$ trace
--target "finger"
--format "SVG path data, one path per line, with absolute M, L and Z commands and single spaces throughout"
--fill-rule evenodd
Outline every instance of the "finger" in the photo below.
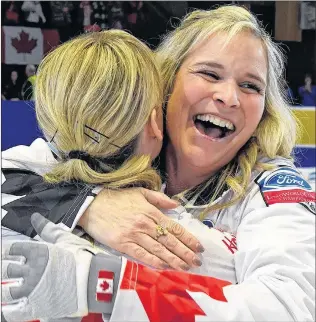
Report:
M 182 226 L 175 222 L 164 216 L 164 220 L 165 224 L 163 222 L 160 226 L 167 228 L 167 234 L 159 237 L 158 243 L 160 243 L 173 254 L 177 257 L 185 262 L 190 266 L 201 266 L 202 264 L 200 258 L 196 255 L 194 251 L 188 247 L 179 239 L 171 233 L 169 233 L 169 229 L 167 227 L 171 226 L 171 231 L 174 226 L 179 226 L 185 233 L 186 231 Z M 153 240 L 157 239 L 157 229 L 158 225 L 151 225 L 143 232 L 147 235 L 150 236 Z M 139 245 L 143 246 L 143 244 L 139 242 L 139 236 L 143 236 L 138 234 L 137 234 L 133 240 L 136 241 Z M 196 247 L 196 249 L 201 250 L 202 245 Z M 189 233 L 195 240 L 199 243 L 195 237 Z M 166 262 L 170 265 L 168 261 Z
M 14 289 L 19 289 L 23 283 L 23 278 L 19 278 L 17 279 L 10 279 L 2 280 L 1 283 L 1 301 L 2 307 L 1 309 L 3 310 L 5 304 L 11 303 L 17 301 L 17 299 L 11 296 L 11 288 L 14 287 Z
M 22 278 L 24 279 L 23 285 L 19 287 L 14 287 L 10 289 L 10 294 L 13 299 L 18 299 L 24 297 L 28 297 L 38 284 L 46 269 L 49 257 L 48 248 L 46 244 L 36 242 L 32 243 L 28 242 L 29 243 L 16 243 L 12 245 L 10 253 L 14 255 L 20 254 L 24 255 L 27 260 L 25 265 L 21 265 L 11 262 L 7 260 L 3 261 L 2 265 L 2 269 L 5 273 L 7 278 L 11 279 Z
M 22 275 L 13 276 L 12 277 L 11 272 L 8 267 L 14 265 L 20 267 L 25 265 L 23 265 L 17 264 L 7 260 L 2 260 L 1 263 L 1 274 L 2 280 L 5 280 L 13 278 L 20 278 L 24 275 L 20 274 Z
M 195 253 L 172 234 L 171 234 L 167 228 L 166 235 L 159 236 L 158 241 L 162 246 L 167 249 L 174 255 L 178 258 L 182 260 L 190 266 L 201 266 L 202 264 L 200 259 Z M 158 225 L 153 226 L 147 230 L 147 235 L 151 236 L 154 240 L 157 239 L 157 229 Z M 173 224 L 172 223 L 168 224 L 164 224 L 158 226 L 166 227 Z M 168 218 L 166 222 L 171 222 Z M 167 261 L 166 261 L 169 265 L 171 264 Z
M 11 248 L 13 244 L 18 243 L 20 243 L 20 241 L 16 241 L 12 240 L 13 241 L 3 241 L 2 245 L 1 250 L 2 259 L 5 259 L 10 253 Z
M 181 225 L 178 223 L 174 221 L 169 219 L 168 222 L 160 224 L 164 227 L 167 227 L 169 233 L 173 235 L 174 236 L 186 246 L 196 253 L 200 253 L 204 252 L 204 248 L 197 238 L 189 232 Z
M 21 265 L 25 264 L 26 260 L 27 259 L 23 256 L 15 255 L 7 255 L 7 254 L 2 256 L 2 261 L 9 261 L 9 262 Z
M 1 264 L 2 270 L 2 275 L 7 279 L 13 279 L 25 277 L 30 273 L 30 268 L 26 265 L 21 265 L 13 263 L 9 261 L 2 261 L 2 266 Z
M 149 190 L 143 188 L 141 191 L 144 196 L 149 203 L 158 208 L 170 209 L 179 206 L 179 203 L 176 201 L 171 199 L 163 193 Z
M 142 234 L 142 235 L 138 242 L 140 246 L 144 247 L 145 251 L 146 250 L 153 255 L 159 258 L 169 265 L 173 269 L 186 271 L 190 269 L 189 265 L 186 263 L 180 258 L 171 252 L 163 245 L 154 239 L 147 235 Z M 192 252 L 192 253 L 194 257 L 194 253 Z
M 160 243 L 173 254 L 184 261 L 185 262 L 191 267 L 196 266 L 194 267 L 198 267 L 202 265 L 202 263 L 199 257 L 199 256 L 186 246 L 174 236 L 172 234 L 168 233 L 167 235 L 160 236 L 157 241 Z
M 170 268 L 169 265 L 162 260 L 156 256 L 150 253 L 145 249 L 139 245 L 132 243 L 134 244 L 129 244 L 124 247 L 122 251 L 133 259 L 138 261 L 149 266 L 159 269 L 165 269 Z

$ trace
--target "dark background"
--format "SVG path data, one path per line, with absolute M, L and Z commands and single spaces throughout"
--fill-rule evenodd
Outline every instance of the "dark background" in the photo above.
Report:
M 130 1 L 120 2 L 124 15 L 122 22 L 123 28 L 129 30 L 138 38 L 143 40 L 153 48 L 157 46 L 161 37 L 167 30 L 171 30 L 173 25 L 188 12 L 195 8 L 202 9 L 208 9 L 225 4 L 246 4 L 242 1 L 144 1 L 135 25 L 128 24 L 127 14 L 132 10 L 129 5 Z M 275 42 L 281 43 L 287 57 L 286 72 L 286 79 L 296 98 L 298 97 L 298 87 L 304 85 L 304 77 L 305 73 L 311 73 L 315 84 L 316 78 L 316 34 L 315 30 L 302 30 L 302 42 L 290 41 Z M 51 11 L 50 2 L 41 1 L 43 12 L 46 18 L 46 24 L 40 23 L 35 27 L 58 29 L 61 42 L 65 41 L 83 32 L 81 19 L 82 14 L 80 7 L 80 1 L 71 1 L 73 8 L 71 12 L 71 24 L 66 27 L 58 27 L 54 26 L 51 20 Z M 275 33 L 275 1 L 247 1 L 251 11 L 256 14 L 263 23 L 269 33 L 274 37 Z M 20 65 L 8 65 L 2 64 L 2 84 L 7 83 L 10 78 L 10 74 L 12 70 L 17 70 L 19 74 L 19 80 L 22 84 L 26 78 L 24 72 L 26 66 Z M 18 24 L 6 21 L 5 17 L 6 11 L 13 1 L 1 1 L 2 25 L 12 25 L 35 26 L 26 21 L 23 14 L 20 15 Z M 23 1 L 14 1 L 17 8 L 21 8 Z M 110 4 L 116 2 L 104 2 Z

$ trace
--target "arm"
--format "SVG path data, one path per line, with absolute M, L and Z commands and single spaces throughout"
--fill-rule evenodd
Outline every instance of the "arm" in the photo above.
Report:
M 236 273 L 239 284 L 233 285 L 228 281 L 222 280 L 212 277 L 170 270 L 164 271 L 155 270 L 140 264 L 123 259 L 119 288 L 112 290 L 116 295 L 111 321 L 167 321 L 252 321 L 314 321 L 314 314 L 315 302 L 314 295 L 315 287 L 314 283 L 315 273 L 314 255 L 315 249 L 314 216 L 298 204 L 289 208 L 287 204 L 248 212 L 238 229 L 237 235 L 238 251 L 235 258 L 236 266 Z M 101 312 L 110 314 L 105 307 L 101 308 Z M 83 293 L 86 287 L 81 287 Z M 95 280 L 97 274 L 93 272 Z M 46 305 L 50 305 L 49 300 Z M 148 296 L 150 292 L 150 301 Z
M 168 284 L 167 289 L 179 291 L 179 301 L 187 301 L 188 297 L 183 294 L 183 286 L 190 286 L 190 282 L 197 278 L 204 290 L 206 285 L 212 297 L 223 301 L 222 287 L 231 283 L 213 278 L 172 271 L 161 272 L 116 256 L 105 253 L 94 247 L 87 241 L 61 229 L 38 214 L 32 214 L 32 224 L 44 242 L 29 242 L 12 241 L 3 243 L 2 258 L 2 319 L 7 322 L 37 319 L 58 319 L 65 322 L 69 318 L 86 316 L 88 312 L 101 313 L 111 315 L 117 294 L 121 294 L 119 303 L 125 299 L 129 288 L 134 289 L 137 270 L 141 278 L 147 276 L 149 282 L 155 285 L 157 276 L 164 275 L 160 280 L 163 289 Z M 127 306 L 119 309 L 119 315 L 126 314 L 131 297 L 126 302 Z M 118 317 L 116 312 L 112 318 L 122 321 L 126 320 Z M 187 302 L 195 309 L 197 304 Z M 134 316 L 138 322 L 140 316 Z M 163 318 L 156 321 L 165 321 Z
M 3 152 L 2 209 L 2 225 L 6 228 L 34 238 L 36 234 L 30 222 L 31 215 L 35 212 L 40 212 L 51 221 L 60 225 L 63 229 L 71 231 L 76 227 L 77 223 L 90 235 L 99 242 L 149 265 L 160 268 L 168 265 L 177 269 L 188 269 L 194 265 L 195 252 L 201 252 L 201 246 L 197 238 L 188 232 L 180 225 L 168 219 L 157 207 L 166 209 L 175 207 L 177 203 L 161 193 L 139 188 L 113 191 L 83 184 L 63 183 L 65 184 L 52 185 L 45 183 L 40 175 L 44 174 L 56 161 L 44 140 L 38 138 L 30 147 L 22 146 L 15 147 Z M 163 245 L 155 240 L 157 223 L 170 227 L 171 234 L 164 241 Z

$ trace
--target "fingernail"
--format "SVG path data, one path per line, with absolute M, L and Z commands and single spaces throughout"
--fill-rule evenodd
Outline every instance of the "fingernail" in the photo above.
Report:
M 187 271 L 191 268 L 189 266 L 184 264 L 185 265 L 181 265 L 180 268 L 185 271 Z
M 199 243 L 197 243 L 196 248 L 197 248 L 197 252 L 202 253 L 205 251 L 204 247 Z
M 201 260 L 197 257 L 194 257 L 193 262 L 193 264 L 197 266 L 201 266 L 202 264 Z

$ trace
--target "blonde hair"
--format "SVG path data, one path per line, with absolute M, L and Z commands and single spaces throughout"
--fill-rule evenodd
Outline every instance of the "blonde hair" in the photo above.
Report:
M 162 85 L 160 73 L 153 53 L 145 44 L 126 32 L 117 30 L 111 30 L 84 34 L 61 45 L 46 56 L 39 66 L 37 76 L 37 86 L 35 98 L 37 119 L 48 141 L 52 140 L 55 147 L 64 158 L 44 177 L 48 182 L 55 183 L 63 181 L 76 180 L 93 184 L 104 184 L 110 188 L 118 188 L 133 185 L 139 185 L 152 189 L 160 189 L 160 177 L 151 166 L 150 155 L 135 155 L 135 143 L 149 118 L 152 110 L 162 104 Z M 75 150 L 85 152 L 94 158 L 102 158 L 101 164 L 108 170 L 104 173 L 98 172 L 81 159 L 71 159 L 67 158 L 68 153 Z M 112 163 L 107 165 L 106 160 L 128 154 L 128 149 L 132 150 L 124 163 L 117 166 Z
M 197 44 L 205 40 L 214 33 L 222 32 L 227 35 L 227 42 L 236 35 L 244 31 L 248 31 L 261 40 L 267 54 L 268 66 L 268 72 L 264 114 L 254 134 L 255 138 L 250 140 L 233 160 L 222 169 L 219 178 L 214 177 L 200 185 L 195 198 L 210 185 L 215 185 L 214 193 L 209 204 L 218 198 L 226 185 L 234 191 L 234 199 L 225 204 L 216 204 L 208 208 L 206 212 L 212 210 L 228 207 L 244 196 L 254 168 L 271 169 L 271 165 L 259 163 L 259 156 L 265 156 L 272 158 L 279 156 L 290 158 L 291 152 L 294 146 L 296 138 L 296 122 L 285 99 L 285 95 L 283 75 L 284 69 L 284 57 L 279 47 L 273 43 L 270 37 L 260 25 L 255 16 L 245 9 L 238 6 L 222 6 L 216 9 L 207 11 L 197 10 L 187 15 L 176 29 L 165 36 L 163 41 L 157 50 L 156 54 L 161 65 L 164 87 L 164 95 L 166 99 L 171 94 L 177 73 L 183 62 Z

